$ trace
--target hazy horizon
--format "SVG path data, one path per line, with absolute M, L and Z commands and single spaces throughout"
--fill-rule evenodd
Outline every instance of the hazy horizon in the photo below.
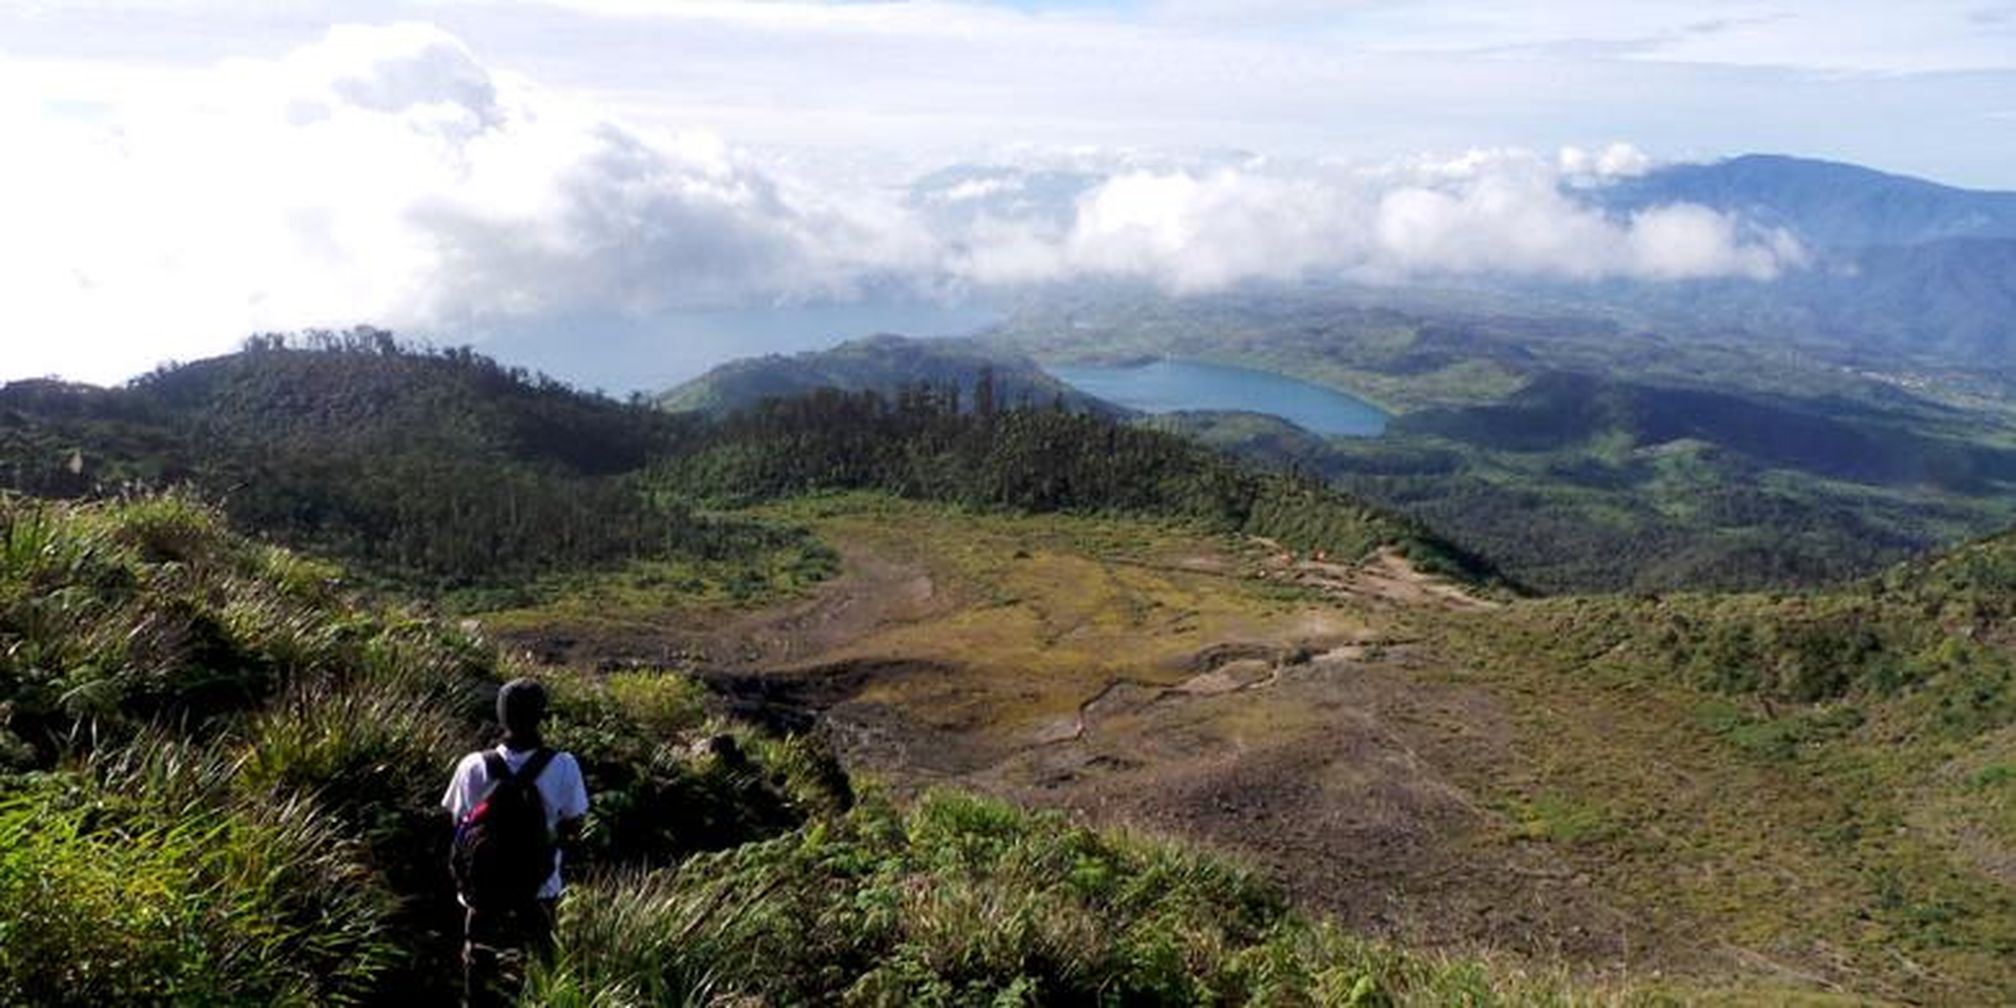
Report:
M 0 120 L 23 152 L 0 167 L 1 261 L 22 313 L 0 379 L 52 374 L 106 383 L 173 360 L 224 352 L 251 332 L 374 323 L 430 340 L 503 348 L 544 333 L 594 358 L 599 337 L 655 350 L 645 371 L 675 380 L 708 361 L 862 334 L 818 327 L 918 305 L 973 313 L 993 291 L 1088 278 L 1151 283 L 1178 294 L 1313 277 L 1379 284 L 1427 275 L 1505 274 L 1577 280 L 1770 279 L 1807 261 L 1794 234 L 1682 202 L 1615 217 L 1586 206 L 1576 195 L 1660 165 L 1762 151 L 1835 159 L 1977 188 L 2016 186 L 2016 4 L 1566 3 L 1535 11 L 1498 3 L 1277 2 L 973 3 L 646 2 L 265 4 L 116 1 L 83 5 L 0 2 Z M 796 314 L 810 331 L 767 337 Z

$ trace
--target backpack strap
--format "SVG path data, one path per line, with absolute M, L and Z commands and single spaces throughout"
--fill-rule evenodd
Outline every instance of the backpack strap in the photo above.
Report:
M 556 755 L 554 750 L 541 747 L 514 774 L 503 755 L 495 750 L 485 750 L 482 754 L 486 770 L 487 784 L 484 794 L 485 799 L 502 785 L 508 782 L 521 780 L 533 784 Z
M 464 814 L 466 820 L 474 817 L 480 809 L 504 782 L 508 781 L 512 776 L 507 763 L 501 755 L 494 750 L 485 750 L 481 753 L 486 773 L 486 780 L 481 792 L 475 796 L 473 803 Z
M 536 783 L 538 777 L 552 761 L 557 753 L 552 749 L 540 747 L 519 770 L 518 776 L 529 783 Z

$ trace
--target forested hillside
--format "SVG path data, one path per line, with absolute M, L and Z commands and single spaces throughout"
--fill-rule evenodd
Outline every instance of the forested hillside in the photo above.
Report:
M 1903 399 L 1876 403 L 1841 397 L 1768 396 L 1555 372 L 1541 375 L 1497 405 L 1428 410 L 1397 418 L 1384 440 L 1333 443 L 1302 461 L 1343 487 L 1429 521 L 1535 586 L 1550 591 L 1806 587 L 1867 575 L 1938 544 L 1960 541 L 2016 519 L 2008 504 L 2016 454 L 1961 413 Z
M 1003 393 L 983 366 L 970 387 L 943 381 L 898 386 L 897 394 L 818 392 L 804 399 L 761 402 L 742 413 L 713 419 L 590 395 L 470 352 L 408 347 L 380 330 L 254 338 L 243 353 L 158 371 L 118 390 L 27 381 L 0 388 L 0 485 L 43 496 L 99 496 L 186 483 L 218 501 L 240 526 L 352 562 L 363 572 L 411 587 L 485 590 L 556 572 L 665 556 L 737 561 L 799 542 L 792 532 L 705 511 L 707 500 L 750 501 L 817 488 L 876 488 L 926 499 L 1042 511 L 1094 510 L 1201 521 L 1351 558 L 1390 544 L 1443 571 L 1488 578 L 1485 566 L 1424 531 L 1309 482 L 1265 476 L 1179 438 L 1117 426 L 1115 420 Z
M 1382 437 L 1313 439 L 1238 418 L 1202 415 L 1154 420 L 1237 454 L 1321 476 L 1338 488 L 1424 522 L 1532 588 L 1551 592 L 1805 587 L 1870 574 L 1921 551 L 1986 534 L 2016 521 L 2009 491 L 2016 423 L 1989 362 L 1973 372 L 1915 368 L 1897 354 L 1852 357 L 1853 364 L 1784 349 L 1735 328 L 1650 327 L 1643 316 L 1598 311 L 1568 295 L 1519 316 L 1516 301 L 1473 291 L 1386 308 L 1360 290 L 1312 290 L 1175 298 L 1139 291 L 1089 291 L 1032 302 L 991 337 L 1049 362 L 1165 355 L 1256 366 L 1375 398 L 1398 411 Z M 1707 296 L 1673 288 L 1676 300 Z
M 1488 563 L 1449 545 L 1419 524 L 1366 505 L 1306 477 L 1257 470 L 1182 437 L 1054 408 L 963 412 L 954 403 L 923 388 L 892 402 L 870 391 L 853 395 L 829 390 L 798 399 L 771 401 L 703 431 L 692 450 L 668 459 L 657 476 L 660 484 L 746 502 L 822 489 L 878 489 L 909 497 L 1036 512 L 1089 511 L 1191 520 L 1215 529 L 1268 537 L 1296 549 L 1324 552 L 1348 562 L 1390 546 L 1425 570 L 1479 583 L 1498 580 Z
M 826 388 L 850 392 L 874 391 L 890 399 L 906 388 L 929 387 L 944 394 L 949 405 L 983 411 L 1061 405 L 1068 410 L 1120 417 L 1128 411 L 1081 392 L 1051 376 L 1026 357 L 1003 352 L 966 339 L 911 339 L 890 334 L 848 341 L 832 349 L 787 356 L 771 355 L 728 362 L 659 396 L 658 403 L 671 411 L 697 411 L 717 416 L 757 406 L 767 399 L 792 398 Z M 973 396 L 983 374 L 987 379 L 988 403 Z
M 315 334 L 291 344 L 280 337 L 254 338 L 243 353 L 159 370 L 117 390 L 21 382 L 0 390 L 0 441 L 10 464 L 0 481 L 33 494 L 77 495 L 189 483 L 222 502 L 235 521 L 290 543 L 355 559 L 362 567 L 406 581 L 454 586 L 704 544 L 713 537 L 705 522 L 649 504 L 625 476 L 677 442 L 680 423 L 648 408 L 605 401 L 463 350 L 432 351 L 401 346 L 386 332 L 361 330 L 345 334 Z

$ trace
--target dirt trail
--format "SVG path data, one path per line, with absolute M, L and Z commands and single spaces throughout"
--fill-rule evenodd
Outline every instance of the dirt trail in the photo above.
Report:
M 503 635 L 504 640 L 551 664 L 642 664 L 669 667 L 679 665 L 721 670 L 765 669 L 807 662 L 890 625 L 913 622 L 944 614 L 959 603 L 941 590 L 926 568 L 853 543 L 839 543 L 843 574 L 819 585 L 807 599 L 753 611 L 727 614 L 672 610 L 652 622 L 589 628 L 555 625 L 535 631 Z
M 1283 550 L 1270 540 L 1258 540 L 1269 547 L 1273 555 L 1267 567 L 1267 575 L 1284 582 L 1313 588 L 1345 598 L 1383 600 L 1409 606 L 1435 605 L 1460 610 L 1496 609 L 1499 603 L 1471 594 L 1459 584 L 1422 572 L 1393 547 L 1381 547 L 1361 563 L 1339 563 Z
M 901 561 L 857 544 L 840 544 L 843 575 L 818 587 L 812 598 L 801 602 L 744 616 L 709 634 L 710 660 L 734 666 L 761 667 L 792 665 L 838 648 L 889 625 L 913 622 L 950 611 L 958 603 L 940 590 L 928 570 L 919 563 Z

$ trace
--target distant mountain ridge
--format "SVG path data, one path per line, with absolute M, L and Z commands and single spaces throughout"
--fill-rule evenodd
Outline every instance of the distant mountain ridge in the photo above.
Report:
M 1707 164 L 1677 164 L 1591 191 L 1584 197 L 1611 214 L 1624 215 L 1658 205 L 1693 203 L 1727 214 L 1752 233 L 1783 229 L 1798 240 L 1807 256 L 1766 283 L 1740 277 L 1673 282 L 1617 282 L 1593 288 L 1564 284 L 1524 284 L 1535 291 L 1580 297 L 1638 314 L 1660 327 L 1701 331 L 1740 329 L 1777 342 L 1824 348 L 1847 360 L 1893 366 L 1903 361 L 2002 373 L 2016 344 L 2016 192 L 1965 189 L 1849 164 L 1779 155 L 1751 154 Z
M 1625 211 L 1678 202 L 1692 203 L 1740 216 L 1758 226 L 1787 228 L 1812 247 L 1835 250 L 1888 245 L 1908 245 L 1955 238 L 2016 239 L 2016 192 L 1969 190 L 1844 163 L 1771 154 L 1750 154 L 1706 164 L 1680 164 L 1664 167 L 1598 191 L 1595 198 L 1608 209 Z
M 2016 191 L 1969 189 L 1836 161 L 1771 153 L 1751 153 L 1707 163 L 1671 163 L 1638 176 L 1590 186 L 1562 183 L 1561 196 L 1619 221 L 1651 208 L 1681 204 L 1706 207 L 1734 220 L 1736 241 L 1777 246 L 1780 233 L 1793 237 L 1803 255 L 1786 255 L 1771 278 L 1732 274 L 1681 280 L 1614 277 L 1596 280 L 1517 271 L 1470 271 L 1365 287 L 1353 295 L 1367 305 L 1404 307 L 1433 316 L 1452 294 L 1490 304 L 1493 315 L 1586 315 L 1682 338 L 1720 339 L 1738 330 L 1761 342 L 1799 346 L 1862 367 L 1877 359 L 2002 372 L 2016 343 Z M 960 165 L 915 180 L 908 201 L 932 219 L 959 226 L 978 219 L 1014 220 L 1055 236 L 1069 233 L 1084 197 L 1112 175 L 1093 171 L 1026 171 L 1004 166 Z M 1099 287 L 1125 287 L 1122 281 L 1085 278 L 1036 291 L 1024 302 L 1069 301 Z
M 1874 485 L 1926 485 L 1975 494 L 2016 479 L 2016 452 L 1949 441 L 1893 428 L 1886 416 L 1870 409 L 1784 398 L 1771 400 L 1706 389 L 1658 386 L 1567 372 L 1549 372 L 1499 404 L 1469 408 L 1424 410 L 1395 420 L 1396 432 L 1439 437 L 1507 451 L 1547 451 L 1604 438 L 1621 438 L 1634 447 L 1655 447 L 1685 440 L 1714 445 L 1766 465 Z
M 1879 245 L 1862 248 L 1782 277 L 1776 287 L 1745 290 L 1735 283 L 1718 283 L 1708 290 L 1751 329 L 1778 327 L 1812 338 L 1849 336 L 1851 345 L 1879 361 L 1901 355 L 1988 371 L 2007 370 L 2016 344 L 2016 238 L 1950 237 L 1909 245 Z
M 885 334 L 847 342 L 828 350 L 789 355 L 771 355 L 728 362 L 663 394 L 658 401 L 663 408 L 676 412 L 693 411 L 718 415 L 756 406 L 766 399 L 791 398 L 825 388 L 849 392 L 873 391 L 892 399 L 907 387 L 957 388 L 967 406 L 982 373 L 991 373 L 996 402 L 1004 408 L 1024 404 L 1043 406 L 1059 401 L 1066 409 L 1116 418 L 1130 416 L 1132 411 L 1078 391 L 1048 374 L 1030 358 L 961 339 L 917 339 Z

